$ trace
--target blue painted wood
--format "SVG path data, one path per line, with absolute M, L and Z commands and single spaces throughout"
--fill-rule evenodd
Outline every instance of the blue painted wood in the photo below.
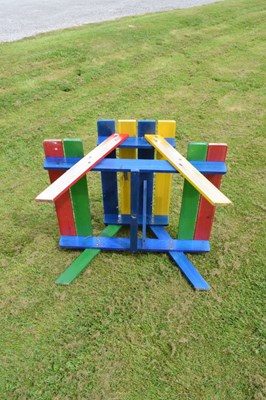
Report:
M 54 157 L 47 157 L 44 161 L 43 166 L 45 170 L 55 170 L 59 169 L 63 170 L 67 170 L 69 169 L 79 161 L 82 159 L 80 158 L 74 158 Z
M 142 247 L 145 248 L 146 238 L 147 217 L 147 182 L 146 179 L 143 183 L 143 214 L 142 233 Z
M 211 288 L 194 266 L 186 256 L 183 252 L 177 251 L 169 251 L 169 254 L 173 260 L 194 288 L 198 290 L 208 290 Z M 154 226 L 150 228 L 154 234 L 160 239 L 171 239 L 171 236 L 167 233 L 163 227 L 158 226 Z
M 85 249 L 74 261 L 57 279 L 55 283 L 59 284 L 68 285 L 85 269 L 88 265 L 101 251 L 97 249 Z M 117 234 L 121 227 L 119 226 L 109 225 L 101 232 L 100 236 L 104 236 L 111 237 Z
M 154 147 L 149 143 L 147 142 L 145 138 L 139 137 L 128 137 L 125 142 L 121 143 L 119 146 L 119 148 L 128 148 L 147 149 L 151 149 Z M 175 139 L 171 138 L 165 138 L 165 140 L 169 143 L 170 143 L 174 148 L 176 143 Z M 104 141 L 107 137 L 105 136 L 100 136 L 102 137 L 98 137 L 98 144 L 99 144 Z
M 68 236 L 61 236 L 59 244 L 63 248 L 81 249 L 90 248 L 94 248 L 104 250 L 114 250 L 121 251 L 125 250 L 130 251 L 130 238 L 108 238 L 99 236 L 97 237 Z M 171 239 L 163 240 L 146 238 L 146 246 L 144 250 L 142 247 L 142 240 L 140 237 L 137 241 L 137 250 L 144 252 L 156 252 L 177 251 L 193 253 L 210 252 L 210 246 L 209 241 L 185 240 L 177 240 Z
M 130 225 L 130 214 L 121 214 L 115 215 L 109 214 L 104 216 L 104 224 L 121 225 Z M 169 224 L 169 219 L 167 215 L 155 215 L 151 216 L 147 216 L 147 225 L 161 225 L 165 226 Z M 141 225 L 143 224 L 143 220 L 142 215 L 138 215 L 138 224 Z
M 140 144 L 141 142 L 142 144 L 143 138 L 145 142 L 149 144 L 144 137 L 145 134 L 155 134 L 156 132 L 156 121 L 154 120 L 139 120 L 138 123 L 138 137 Z M 148 148 L 148 145 L 146 149 L 141 149 L 143 148 L 139 147 L 138 154 L 138 158 L 150 159 L 154 159 L 154 150 L 153 146 L 149 146 Z M 170 139 L 171 144 L 172 143 L 176 142 L 175 141 L 174 139 Z
M 169 254 L 173 260 L 178 266 L 179 268 L 186 277 L 193 287 L 198 290 L 204 290 L 202 291 L 210 290 L 210 286 L 209 285 L 200 274 L 198 271 L 186 256 L 183 252 L 179 252 L 175 251 L 177 252 L 169 252 Z
M 131 194 L 130 198 L 131 206 L 130 212 L 131 210 L 130 223 L 130 248 L 131 252 L 135 253 L 137 251 L 138 239 L 138 224 L 139 206 L 139 202 L 140 180 L 140 175 L 138 170 L 132 170 L 131 175 Z
M 140 185 L 140 202 L 139 207 L 140 213 L 142 213 L 143 207 L 143 183 L 145 179 L 147 182 L 147 215 L 150 216 L 152 215 L 153 190 L 153 172 L 148 173 L 142 173 L 140 177 L 141 180 Z M 143 139 L 145 134 L 155 134 L 156 130 L 156 120 L 138 120 L 138 137 Z M 154 160 L 154 148 L 142 149 L 144 148 L 138 148 L 138 159 L 145 159 Z
M 114 171 L 101 171 L 102 188 L 103 202 L 104 214 L 118 214 L 118 194 L 117 177 L 117 173 Z M 103 136 L 108 137 L 115 132 L 115 120 L 98 120 L 97 122 L 98 136 L 102 137 Z M 111 162 L 116 158 L 116 150 L 112 151 L 106 158 Z
M 91 170 L 93 171 L 102 172 L 129 172 L 133 169 L 138 169 L 141 173 L 150 172 L 155 172 L 178 173 L 178 171 L 166 160 L 158 160 L 124 159 L 111 159 L 105 158 Z M 192 165 L 204 174 L 225 174 L 227 170 L 225 162 L 203 161 L 190 161 Z M 59 169 L 66 170 L 72 167 L 81 158 L 59 158 L 47 157 L 44 162 L 44 168 L 48 170 L 55 170 Z

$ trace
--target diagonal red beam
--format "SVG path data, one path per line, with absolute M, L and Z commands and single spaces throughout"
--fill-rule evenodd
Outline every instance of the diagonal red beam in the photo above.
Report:
M 126 134 L 113 134 L 93 150 L 84 157 L 54 182 L 40 194 L 36 197 L 35 201 L 42 201 L 51 202 L 56 200 L 73 185 L 83 176 L 103 159 L 123 142 L 127 139 L 128 135 Z

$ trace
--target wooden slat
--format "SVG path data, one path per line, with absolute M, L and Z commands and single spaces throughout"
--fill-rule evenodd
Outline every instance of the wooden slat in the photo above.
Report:
M 154 200 L 154 204 L 153 213 L 156 215 L 169 215 L 170 201 L 171 190 L 172 176 L 169 174 L 155 174 L 155 183 Z M 176 130 L 176 121 L 168 120 L 158 120 L 158 135 L 165 138 L 174 138 Z M 166 158 L 159 152 L 157 152 L 156 157 L 157 161 Z
M 216 208 L 212 205 L 203 197 L 201 197 L 199 207 L 194 237 L 195 240 L 204 239 L 209 240 L 210 238 L 214 217 Z M 206 161 L 212 161 L 225 162 L 228 147 L 227 144 L 217 143 L 210 143 L 208 147 L 207 157 Z M 206 175 L 207 179 L 215 186 L 220 189 L 222 179 L 222 175 L 216 174 L 212 174 L 210 175 Z
M 143 211 L 143 182 L 147 180 L 147 209 L 146 211 L 148 216 L 152 215 L 153 190 L 153 172 L 148 173 L 144 173 L 140 174 L 140 182 L 139 205 L 139 211 L 141 215 Z M 156 121 L 152 120 L 138 120 L 138 137 L 143 139 L 143 143 L 144 142 L 148 144 L 144 138 L 145 134 L 155 134 L 156 128 Z M 150 160 L 154 160 L 154 149 L 151 145 L 151 149 L 138 149 L 138 159 Z
M 143 182 L 143 208 L 142 213 L 143 217 L 142 230 L 142 242 L 144 248 L 145 246 L 146 239 L 147 225 L 147 182 L 145 179 Z
M 130 185 L 130 173 L 125 172 L 120 174 L 120 214 L 130 214 L 130 196 L 131 190 Z M 118 133 L 122 134 L 126 134 L 130 137 L 136 136 L 137 129 L 136 128 L 136 120 L 118 120 Z M 136 159 L 136 149 L 126 149 L 122 148 L 124 149 L 119 149 L 119 158 Z
M 113 134 L 107 139 L 93 150 L 89 153 L 53 183 L 39 195 L 36 197 L 36 201 L 46 201 L 50 202 L 54 201 L 62 195 L 66 191 L 83 176 L 104 158 L 108 154 L 116 148 L 122 142 L 129 136 L 126 135 Z
M 104 250 L 119 251 L 127 251 L 131 250 L 131 242 L 130 238 L 123 237 L 115 238 L 108 238 L 99 236 L 95 237 L 69 236 L 61 236 L 59 244 L 62 248 L 82 249 L 83 248 L 92 248 Z M 210 252 L 210 246 L 209 241 L 183 240 L 164 240 L 147 238 L 145 247 L 144 248 L 142 238 L 137 238 L 137 251 L 146 252 L 155 252 L 178 251 L 189 253 L 193 253 Z
M 142 173 L 151 173 L 155 172 L 166 173 L 180 173 L 166 160 L 151 160 L 113 159 L 106 158 L 93 167 L 92 171 L 102 172 L 129 172 L 133 169 L 138 169 Z M 226 166 L 224 162 L 212 162 L 190 161 L 193 166 L 203 174 L 226 174 Z M 48 170 L 56 170 L 60 169 L 65 170 L 69 169 L 78 162 L 81 158 L 47 158 L 44 163 L 44 168 Z
M 184 183 L 182 199 L 178 229 L 178 239 L 193 239 L 196 223 L 199 205 L 200 198 L 200 194 L 197 189 L 193 186 L 186 180 L 184 180 Z M 187 156 L 189 161 L 191 160 L 200 161 L 205 161 L 207 153 L 208 145 L 207 143 L 189 143 L 188 148 L 188 152 Z
M 90 208 L 86 176 L 83 176 L 80 180 L 75 183 L 70 189 L 75 220 L 77 235 L 84 236 L 92 234 L 92 228 Z M 63 141 L 65 156 L 68 157 L 84 157 L 83 149 L 83 145 L 81 139 L 64 139 Z
M 130 251 L 134 253 L 135 252 L 137 251 L 138 239 L 138 226 L 139 204 L 139 196 L 140 182 L 139 171 L 135 170 L 132 170 L 131 175 L 131 197 L 130 201 L 131 205 L 131 209 L 130 238 Z
M 62 235 L 76 236 L 76 231 L 74 218 L 71 199 L 69 191 L 66 191 L 59 199 L 54 202 L 55 206 L 58 222 L 60 233 Z M 64 157 L 64 151 L 63 147 L 62 140 L 45 140 L 43 143 L 44 152 L 46 157 L 54 157 L 55 159 L 58 157 Z M 52 183 L 64 174 L 64 170 L 48 170 L 50 181 Z
M 198 290 L 208 290 L 211 288 L 208 284 L 203 278 L 194 266 L 189 260 L 183 252 L 175 251 L 170 251 L 168 253 L 179 268 L 194 288 Z M 166 232 L 164 228 L 159 226 L 154 226 L 150 228 L 154 234 L 160 239 L 171 239 L 170 235 Z
M 81 273 L 96 256 L 100 253 L 100 249 L 85 249 L 80 255 L 56 280 L 55 283 L 64 285 L 68 285 Z M 109 225 L 100 233 L 100 236 L 109 237 L 113 237 L 121 228 L 121 226 Z
M 103 201 L 104 213 L 104 220 L 107 214 L 113 214 L 118 215 L 118 194 L 117 173 L 115 172 L 101 172 L 102 188 Z M 107 137 L 111 135 L 115 132 L 115 120 L 98 120 L 97 123 L 98 138 L 101 138 L 103 136 Z M 106 158 L 110 158 L 113 161 L 116 157 L 116 150 L 115 150 L 106 156 Z
M 153 146 L 148 143 L 144 138 L 144 136 L 142 137 L 138 136 L 140 137 L 128 137 L 126 141 L 122 143 L 119 147 L 121 149 L 125 148 L 128 149 L 149 150 L 151 150 L 154 154 L 154 150 Z M 98 139 L 98 144 L 102 143 L 103 141 L 107 139 L 108 135 L 104 135 L 106 136 L 99 136 Z M 166 138 L 166 139 L 171 145 L 175 147 L 175 138 Z M 152 132 L 154 131 L 150 130 L 146 132 L 143 133 L 145 134 L 154 133 Z M 144 123 L 147 120 L 143 120 Z M 138 122 L 142 122 L 141 120 Z M 139 152 L 138 150 L 138 154 L 140 154 Z M 141 157 L 139 156 L 139 158 L 143 158 Z
M 177 169 L 184 177 L 186 179 L 205 197 L 211 204 L 216 206 L 221 205 L 228 205 L 232 202 L 222 193 L 188 161 L 163 138 L 157 135 L 145 135 L 145 138 Z

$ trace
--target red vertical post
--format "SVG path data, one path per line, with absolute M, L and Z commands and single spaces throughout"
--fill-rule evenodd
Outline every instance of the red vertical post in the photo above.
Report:
M 62 235 L 72 236 L 76 236 L 76 231 L 72 205 L 71 198 L 69 190 L 62 195 L 54 202 L 57 216 L 60 233 Z M 45 140 L 43 143 L 44 152 L 46 157 L 64 157 L 64 152 L 62 140 Z M 66 171 L 62 170 L 49 170 L 48 172 L 51 184 L 57 179 Z
M 196 240 L 209 240 L 210 238 L 213 223 L 216 207 L 211 205 L 203 196 L 201 196 L 197 218 L 195 231 L 194 238 Z M 210 161 L 225 162 L 228 147 L 227 144 L 211 143 L 208 146 L 206 161 Z M 221 185 L 223 175 L 219 174 L 215 174 L 211 175 L 205 175 L 211 183 L 219 189 Z

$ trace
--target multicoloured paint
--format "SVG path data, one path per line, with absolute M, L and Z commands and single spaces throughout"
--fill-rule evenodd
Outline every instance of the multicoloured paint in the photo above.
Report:
M 176 125 L 175 121 L 158 121 L 157 132 L 155 120 L 118 120 L 117 134 L 115 120 L 101 120 L 97 122 L 98 136 L 98 147 L 84 157 L 82 141 L 78 139 L 50 140 L 44 142 L 46 159 L 44 165 L 49 174 L 51 185 L 35 199 L 39 201 L 54 201 L 60 230 L 60 248 L 86 249 L 55 282 L 59 284 L 69 284 L 79 275 L 101 250 L 129 251 L 134 252 L 167 252 L 194 288 L 200 290 L 209 290 L 209 286 L 185 255 L 186 252 L 191 253 L 206 252 L 210 251 L 210 235 L 216 206 L 231 204 L 230 200 L 219 191 L 223 174 L 226 173 L 225 161 L 227 148 L 225 144 L 190 143 L 188 147 L 188 162 L 174 147 Z M 88 170 L 101 172 L 104 216 L 104 223 L 108 225 L 99 236 L 92 236 L 92 222 L 87 182 L 85 174 Z M 172 180 L 172 173 L 179 173 L 185 178 L 177 239 L 173 239 L 165 229 L 169 219 L 170 195 Z M 130 237 L 114 237 L 122 227 L 127 225 L 130 227 Z M 156 238 L 147 237 L 148 228 Z M 115 156 L 118 147 L 119 159 Z M 142 237 L 138 235 L 142 227 Z

